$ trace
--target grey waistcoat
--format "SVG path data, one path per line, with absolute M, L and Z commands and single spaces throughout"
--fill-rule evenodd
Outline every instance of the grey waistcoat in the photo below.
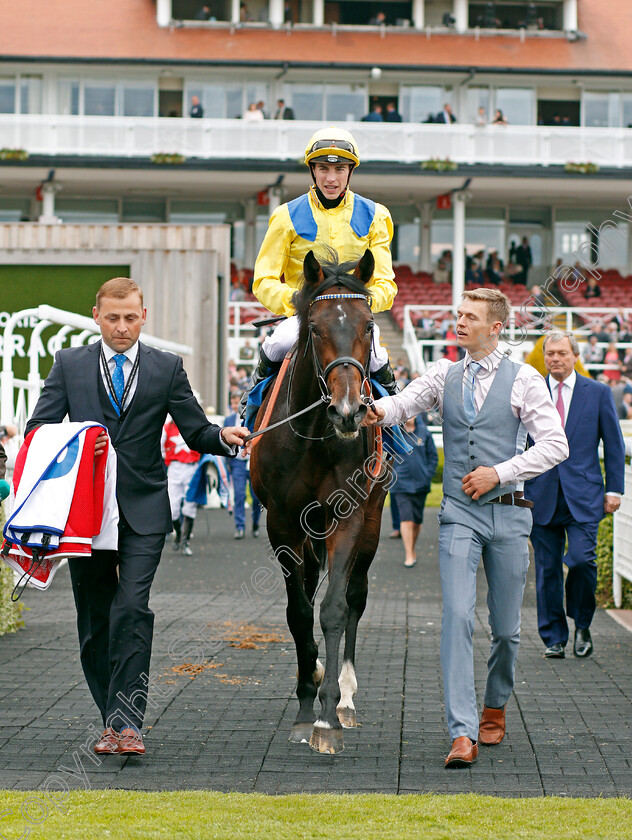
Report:
M 445 494 L 469 505 L 473 500 L 462 490 L 462 478 L 479 466 L 493 466 L 508 460 L 524 451 L 527 437 L 526 429 L 511 410 L 510 397 L 516 375 L 520 366 L 504 356 L 497 369 L 496 374 L 482 407 L 472 424 L 466 418 L 463 406 L 463 388 L 464 360 L 451 366 L 445 379 L 443 406 L 443 433 L 444 451 L 443 490 Z M 503 494 L 513 492 L 518 488 L 514 485 L 497 486 L 477 500 L 477 504 L 483 504 Z

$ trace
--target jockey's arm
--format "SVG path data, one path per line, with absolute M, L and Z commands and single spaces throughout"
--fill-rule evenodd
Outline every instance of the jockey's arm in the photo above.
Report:
M 295 289 L 281 282 L 281 278 L 286 272 L 292 240 L 295 234 L 287 219 L 287 211 L 283 205 L 273 213 L 270 219 L 268 228 L 254 267 L 253 293 L 260 302 L 276 315 L 293 316 L 294 308 L 291 302 Z
M 368 289 L 372 296 L 371 310 L 376 313 L 390 309 L 397 293 L 397 286 L 394 280 L 394 276 L 390 246 L 393 234 L 393 224 L 389 211 L 383 206 L 376 203 L 376 212 L 369 233 L 369 247 L 375 260 L 374 274 Z

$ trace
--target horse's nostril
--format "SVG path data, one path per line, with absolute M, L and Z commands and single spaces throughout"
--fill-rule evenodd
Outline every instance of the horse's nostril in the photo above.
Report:
M 328 417 L 331 422 L 338 425 L 342 423 L 343 419 L 336 407 L 330 404 L 326 411 Z

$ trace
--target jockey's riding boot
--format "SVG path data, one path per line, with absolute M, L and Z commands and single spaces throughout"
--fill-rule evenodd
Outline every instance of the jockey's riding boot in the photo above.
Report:
M 278 372 L 281 366 L 281 362 L 272 362 L 266 355 L 262 348 L 260 351 L 260 357 L 257 365 L 253 372 L 247 388 L 242 395 L 239 407 L 239 415 L 242 419 L 245 417 L 248 397 L 253 388 L 261 381 Z
M 193 553 L 189 543 L 194 520 L 193 517 L 183 516 L 182 535 L 182 553 L 189 556 Z
M 397 381 L 395 378 L 389 361 L 382 367 L 371 373 L 371 378 L 375 379 L 378 383 L 382 385 L 390 396 L 394 396 L 398 392 Z
M 172 522 L 174 530 L 174 534 L 173 549 L 175 551 L 179 550 L 180 546 L 181 538 L 181 523 L 179 519 L 173 519 Z

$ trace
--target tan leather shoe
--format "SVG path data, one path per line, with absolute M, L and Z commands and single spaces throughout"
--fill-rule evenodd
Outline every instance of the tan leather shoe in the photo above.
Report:
M 476 761 L 478 754 L 478 747 L 477 743 L 473 743 L 469 737 L 462 736 L 455 739 L 450 752 L 445 761 L 445 768 L 468 767 Z
M 112 728 L 108 727 L 103 732 L 99 741 L 94 745 L 93 750 L 97 755 L 106 754 L 114 754 L 119 752 L 119 734 Z
M 491 708 L 484 706 L 479 726 L 479 742 L 488 746 L 499 744 L 503 740 L 505 733 L 505 715 L 506 705 L 500 709 Z
M 145 748 L 142 737 L 137 731 L 131 728 L 126 728 L 121 730 L 118 750 L 119 754 L 130 755 L 141 755 L 145 754 Z

